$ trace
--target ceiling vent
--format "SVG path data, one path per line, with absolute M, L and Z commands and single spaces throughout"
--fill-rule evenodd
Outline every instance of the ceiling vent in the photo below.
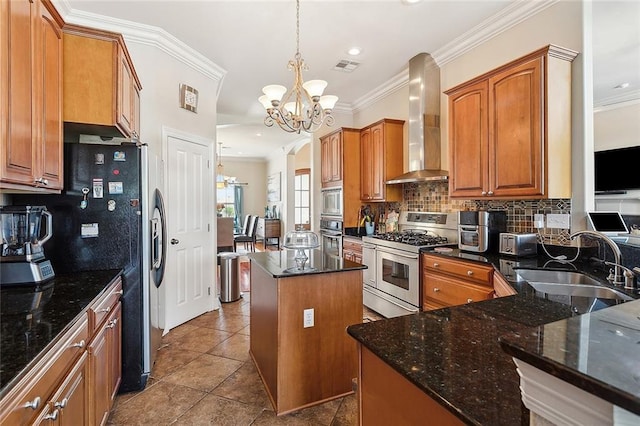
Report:
M 357 62 L 352 61 L 343 59 L 335 65 L 334 70 L 345 72 L 351 72 L 355 70 L 360 64 L 361 63 Z

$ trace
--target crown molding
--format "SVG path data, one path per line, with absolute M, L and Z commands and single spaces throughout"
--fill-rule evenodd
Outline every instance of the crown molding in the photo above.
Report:
M 558 2 L 558 0 L 543 0 L 545 1 L 515 2 L 498 13 L 460 36 L 431 54 L 438 66 L 442 66 L 474 48 Z M 409 77 L 408 64 L 406 68 L 383 84 L 355 101 L 351 106 L 354 113 L 369 106 L 408 84 Z
M 217 82 L 216 96 L 218 96 L 227 71 L 216 64 L 197 51 L 164 30 L 160 28 L 153 26 L 72 9 L 67 0 L 52 0 L 65 22 L 114 32 L 121 33 L 127 42 L 135 43 L 154 47 L 160 50 L 198 72 Z
M 351 106 L 352 107 L 351 112 L 354 113 L 359 111 L 369 106 L 405 86 L 409 84 L 409 75 L 408 64 L 403 70 L 377 88 L 369 92 L 355 101 Z
M 635 90 L 627 93 L 616 96 L 606 98 L 601 100 L 596 104 L 594 104 L 594 112 L 601 112 L 613 110 L 630 106 L 637 104 L 640 104 L 640 90 Z
M 521 1 L 513 3 L 478 25 L 445 45 L 441 48 L 433 52 L 432 56 L 438 65 L 441 66 L 461 56 L 467 52 L 537 14 L 558 2 L 560 0 L 544 0 L 542 1 Z

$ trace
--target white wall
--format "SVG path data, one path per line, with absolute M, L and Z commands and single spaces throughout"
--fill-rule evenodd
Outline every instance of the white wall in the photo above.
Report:
M 165 126 L 216 141 L 216 118 L 217 92 L 220 82 L 213 80 L 153 46 L 127 41 L 127 46 L 143 88 L 140 95 L 141 133 L 141 141 L 146 142 L 152 150 L 162 156 L 162 150 L 161 129 Z M 179 86 L 181 82 L 197 89 L 199 93 L 197 113 L 193 113 L 179 107 Z
M 596 151 L 635 146 L 640 145 L 640 101 L 633 104 L 625 104 L 618 107 L 611 107 L 598 111 L 594 113 L 594 147 Z

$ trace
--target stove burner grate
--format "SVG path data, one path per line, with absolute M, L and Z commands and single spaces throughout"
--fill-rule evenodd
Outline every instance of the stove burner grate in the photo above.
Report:
M 375 238 L 416 246 L 442 245 L 448 242 L 447 238 L 426 231 L 418 230 L 406 230 L 408 231 L 387 233 L 375 235 Z

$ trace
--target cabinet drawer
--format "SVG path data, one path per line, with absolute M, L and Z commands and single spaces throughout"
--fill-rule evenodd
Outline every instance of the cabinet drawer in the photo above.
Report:
M 425 303 L 430 300 L 448 306 L 458 305 L 492 298 L 493 294 L 493 289 L 481 286 L 459 282 L 448 277 L 432 274 L 425 273 L 423 276 L 424 298 Z
M 493 267 L 481 265 L 475 263 L 460 261 L 439 256 L 423 254 L 423 268 L 440 273 L 447 273 L 461 278 L 467 281 L 474 281 L 481 284 L 492 286 Z
M 21 382 L 2 401 L 0 408 L 0 424 L 30 424 L 35 415 L 40 413 L 58 385 L 60 378 L 64 376 L 81 354 L 85 351 L 89 336 L 87 315 L 83 314 L 79 320 L 72 327 L 37 364 Z
M 362 254 L 362 243 L 347 239 L 343 239 L 343 251 L 350 251 L 350 252 Z
M 123 293 L 122 286 L 122 279 L 118 278 L 109 288 L 89 309 L 90 326 L 93 333 L 95 332 L 99 326 L 103 323 L 110 313 L 115 307 Z

